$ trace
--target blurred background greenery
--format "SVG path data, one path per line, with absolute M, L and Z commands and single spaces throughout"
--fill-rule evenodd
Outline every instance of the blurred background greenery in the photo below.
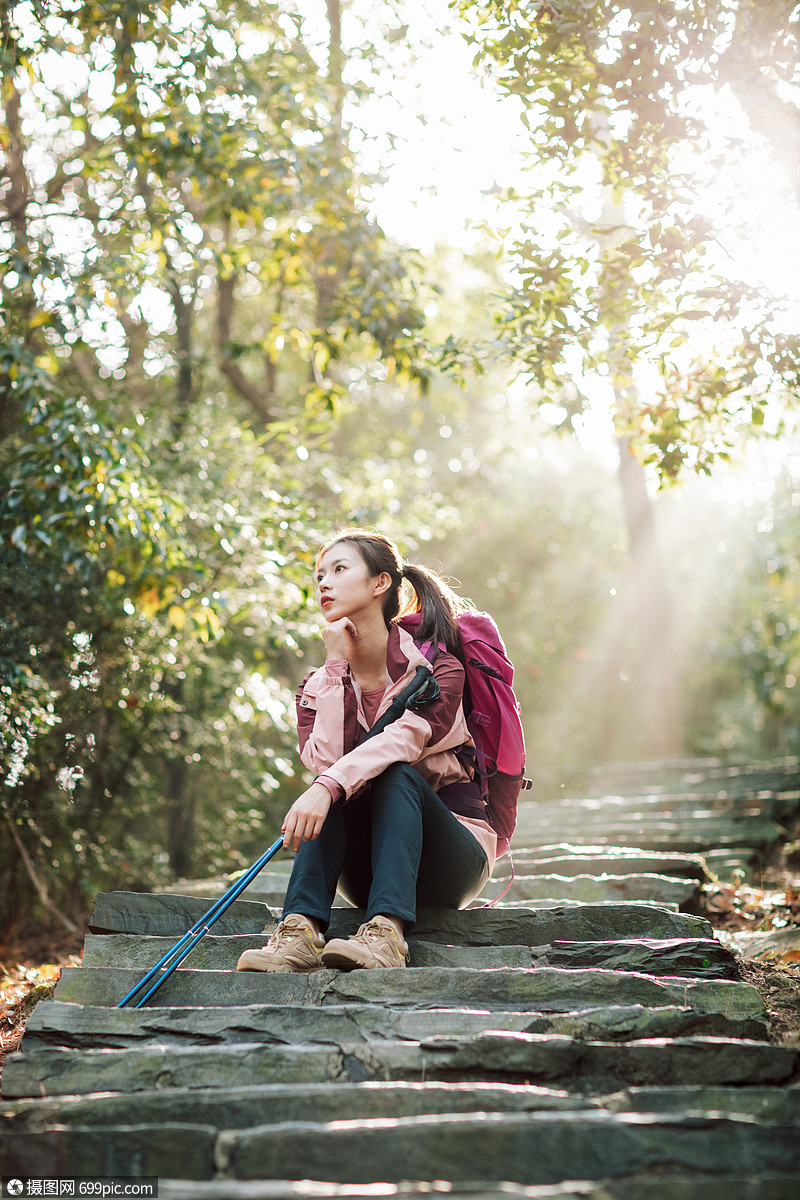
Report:
M 800 456 L 792 408 L 798 391 L 797 24 L 791 4 L 754 5 L 623 4 L 403 3 L 162 3 L 0 2 L 3 66 L 0 400 L 0 904 L 6 933 L 33 915 L 75 925 L 96 889 L 141 888 L 242 868 L 271 840 L 304 779 L 294 749 L 293 691 L 320 656 L 311 571 L 315 549 L 337 523 L 375 524 L 396 538 L 410 559 L 439 568 L 499 623 L 517 671 L 535 799 L 586 785 L 593 766 L 613 759 L 695 754 L 737 759 L 800 753 L 798 588 Z M 467 185 L 448 166 L 434 190 L 447 209 L 442 226 L 424 201 L 425 172 L 462 137 Z M 508 137 L 508 178 L 486 177 L 491 142 Z M 397 178 L 419 193 L 415 224 L 404 225 Z M 419 81 L 440 79 L 440 114 Z M 481 112 L 489 140 L 474 146 Z

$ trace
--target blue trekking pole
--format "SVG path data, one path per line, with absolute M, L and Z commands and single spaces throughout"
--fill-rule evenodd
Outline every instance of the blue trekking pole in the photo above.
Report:
M 157 975 L 162 972 L 156 982 L 133 1007 L 141 1008 L 181 963 L 216 921 L 249 885 L 283 845 L 282 833 L 264 854 L 219 898 L 196 924 L 161 958 L 120 1002 L 117 1007 L 122 1008 L 135 996 Z

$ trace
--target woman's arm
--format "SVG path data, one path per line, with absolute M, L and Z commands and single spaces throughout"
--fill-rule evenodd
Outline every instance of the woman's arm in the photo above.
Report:
M 301 763 L 319 775 L 355 746 L 363 728 L 359 725 L 357 699 L 346 660 L 327 661 L 326 666 L 311 673 L 303 682 L 296 696 L 297 728 Z
M 290 806 L 283 823 L 284 848 L 288 848 L 291 842 L 296 853 L 302 841 L 314 840 L 319 834 L 332 802 L 332 793 L 323 783 L 315 782 Z M 332 667 L 328 674 L 334 679 L 342 679 L 341 696 L 336 696 L 334 707 L 338 711 L 338 701 L 342 700 L 342 711 L 344 707 L 344 684 L 351 652 L 358 633 L 355 626 L 347 617 L 324 626 L 322 634 L 326 648 L 327 662 Z M 313 729 L 317 719 L 315 711 L 310 737 L 313 737 Z M 328 748 L 325 758 L 331 753 Z M 349 689 L 352 697 L 352 685 Z M 304 707 L 301 699 L 300 708 Z M 314 749 L 319 754 L 319 748 Z
M 405 762 L 414 765 L 429 751 L 455 750 L 470 740 L 462 708 L 464 680 L 464 668 L 454 656 L 443 653 L 437 657 L 433 672 L 441 693 L 436 700 L 416 711 L 409 709 L 379 734 L 356 745 L 326 765 L 315 765 L 316 771 L 334 785 L 339 785 L 347 798 L 394 763 Z

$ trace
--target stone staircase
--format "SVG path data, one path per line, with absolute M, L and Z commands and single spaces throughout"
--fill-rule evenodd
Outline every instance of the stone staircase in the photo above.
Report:
M 768 1041 L 765 1005 L 696 908 L 708 872 L 755 871 L 800 809 L 796 761 L 741 768 L 706 762 L 630 767 L 597 776 L 590 795 L 547 803 L 528 802 L 521 808 L 511 888 L 494 907 L 422 911 L 410 937 L 412 969 L 272 977 L 234 972 L 237 955 L 274 927 L 290 864 L 273 861 L 144 1009 L 116 1009 L 116 1002 L 202 914 L 223 884 L 191 885 L 167 894 L 110 893 L 97 896 L 81 968 L 65 969 L 53 999 L 36 1006 L 21 1048 L 4 1066 L 0 1132 L 0 1175 L 159 1177 L 159 1195 L 174 1200 L 251 1200 L 317 1196 L 592 1197 L 596 1200 L 796 1200 L 800 1192 L 800 1049 Z M 362 914 L 344 906 L 334 910 L 333 935 L 355 929 Z M 506 859 L 484 898 L 497 897 L 509 881 Z

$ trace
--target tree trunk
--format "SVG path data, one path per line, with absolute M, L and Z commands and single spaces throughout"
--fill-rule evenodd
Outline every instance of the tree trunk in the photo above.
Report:
M 180 440 L 193 403 L 194 393 L 194 360 L 192 339 L 195 295 L 188 301 L 184 299 L 177 276 L 171 276 L 167 282 L 167 289 L 170 295 L 176 322 L 176 355 L 178 366 L 176 382 L 175 403 L 171 424 L 173 443 Z
M 188 874 L 192 864 L 195 835 L 196 798 L 189 784 L 189 767 L 185 759 L 185 734 L 179 725 L 179 734 L 174 745 L 174 756 L 165 763 L 165 797 L 167 820 L 167 848 L 170 868 L 176 876 L 184 877 Z M 176 703 L 179 721 L 185 711 L 185 687 L 183 679 L 175 679 L 164 683 L 164 693 Z
M 343 80 L 345 60 L 342 46 L 341 29 L 341 0 L 326 0 L 329 26 L 329 46 L 328 79 L 334 90 L 333 133 L 333 140 L 339 143 L 343 141 L 343 108 L 346 89 Z
M 29 340 L 29 322 L 36 304 L 29 280 L 24 278 L 29 256 L 28 229 L 28 207 L 30 196 L 30 186 L 25 165 L 21 113 L 21 95 L 15 84 L 13 69 L 8 71 L 3 81 L 4 111 L 6 135 L 2 142 L 5 151 L 2 172 L 5 214 L 13 239 L 14 255 L 18 261 L 23 280 L 21 286 L 14 289 L 13 308 L 20 319 L 21 339 L 25 346 Z M 17 428 L 22 412 L 11 374 L 0 370 L 0 438 Z M 13 60 L 16 49 L 9 24 L 7 6 L 3 5 L 0 11 L 0 35 L 9 60 Z
M 335 180 L 342 170 L 345 157 L 345 141 L 343 112 L 346 90 L 343 76 L 345 57 L 342 45 L 341 19 L 342 15 L 340 0 L 326 0 L 329 29 L 328 62 L 328 81 L 333 99 L 330 123 L 325 136 L 325 154 L 329 167 L 329 178 Z M 326 329 L 341 280 L 349 264 L 341 259 L 342 242 L 338 234 L 327 236 L 320 245 L 315 280 L 316 299 L 315 324 L 321 333 Z M 310 372 L 311 381 L 315 383 L 315 372 L 313 362 Z
M 630 438 L 617 437 L 621 491 L 631 559 L 630 584 L 621 600 L 617 636 L 608 661 L 620 663 L 615 672 L 629 701 L 619 707 L 628 714 L 624 729 L 610 730 L 611 743 L 620 738 L 623 753 L 649 757 L 664 757 L 680 753 L 683 747 L 678 660 L 675 652 L 673 607 L 660 548 L 654 508 L 647 492 L 644 470 L 631 451 Z M 636 286 L 615 245 L 627 225 L 625 202 L 615 197 L 606 188 L 601 219 L 605 232 L 597 236 L 605 257 L 598 298 L 606 319 L 615 417 L 622 422 L 638 408 L 634 367 L 628 355 L 624 335 L 628 309 L 634 310 L 639 302 Z M 610 131 L 602 129 L 598 118 L 596 133 L 599 140 L 610 138 Z
M 166 765 L 166 793 L 168 821 L 168 852 L 170 869 L 177 877 L 186 877 L 190 872 L 193 860 L 195 833 L 195 812 L 196 804 L 194 794 L 188 786 L 188 766 L 182 756 L 170 760 Z
M 647 756 L 660 757 L 680 754 L 684 749 L 677 648 L 675 641 L 673 604 L 661 553 L 653 505 L 647 493 L 644 470 L 631 452 L 629 438 L 618 438 L 619 475 L 631 556 L 630 591 L 623 609 L 625 622 L 623 654 L 630 694 L 629 708 L 633 739 Z

